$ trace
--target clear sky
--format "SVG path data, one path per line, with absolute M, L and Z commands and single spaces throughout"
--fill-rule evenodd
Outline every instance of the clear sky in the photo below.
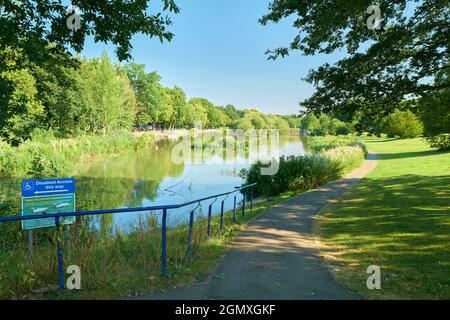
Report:
M 266 50 L 288 44 L 296 34 L 296 30 L 292 27 L 292 20 L 264 27 L 258 23 L 258 19 L 268 11 L 269 0 L 176 0 L 182 12 L 173 16 L 173 25 L 170 30 L 176 35 L 170 43 L 166 42 L 162 44 L 158 40 L 138 35 L 133 38 L 134 49 L 132 53 L 135 62 L 145 64 L 147 71 L 156 71 L 161 75 L 163 85 L 171 87 L 176 85 L 185 91 L 188 98 L 205 97 L 217 105 L 232 104 L 241 109 L 252 108 L 268 113 L 287 114 L 297 114 L 300 108 L 298 103 L 308 97 L 314 92 L 314 88 L 301 79 L 307 75 L 309 69 L 314 68 L 326 62 L 334 63 L 339 55 L 306 57 L 296 53 L 278 61 L 267 60 Z M 96 44 L 89 40 L 82 54 L 88 57 L 99 56 L 104 50 L 114 57 L 114 47 L 100 43 Z

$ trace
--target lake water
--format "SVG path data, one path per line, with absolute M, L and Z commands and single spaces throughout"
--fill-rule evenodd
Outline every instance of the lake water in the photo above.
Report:
M 180 204 L 193 200 L 231 191 L 236 186 L 240 186 L 244 181 L 239 175 L 240 169 L 249 168 L 256 155 L 250 152 L 225 159 L 217 156 L 207 156 L 203 159 L 203 163 L 195 163 L 189 160 L 176 164 L 172 161 L 172 152 L 176 143 L 167 140 L 158 142 L 155 146 L 136 152 L 125 152 L 120 154 L 96 156 L 79 162 L 75 169 L 75 173 L 77 192 L 77 210 L 86 210 L 143 207 L 158 205 Z M 20 213 L 20 196 L 21 180 L 12 178 L 0 178 L 0 193 L 3 199 L 9 199 Z M 118 214 L 108 217 L 108 228 L 114 229 L 118 227 L 125 232 L 135 222 L 138 217 L 149 213 L 141 213 Z M 304 154 L 303 144 L 299 138 L 280 138 L 280 155 L 299 155 Z M 188 221 L 190 210 L 195 206 L 169 211 L 168 220 L 168 225 L 174 225 Z M 209 203 L 205 203 L 197 212 L 197 217 L 205 214 Z M 233 209 L 233 196 L 225 202 L 225 210 Z M 213 208 L 214 215 L 220 212 L 220 199 Z M 238 202 L 242 200 L 242 195 L 238 194 Z

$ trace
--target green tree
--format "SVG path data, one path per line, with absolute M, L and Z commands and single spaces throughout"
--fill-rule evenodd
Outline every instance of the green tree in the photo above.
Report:
M 332 118 L 332 119 L 329 126 L 329 134 L 334 135 L 346 135 L 350 133 L 349 125 L 342 121 L 336 118 Z
M 311 114 L 304 116 L 301 120 L 301 129 L 306 130 L 311 133 L 312 132 L 317 129 L 320 129 L 320 123 L 318 118 L 313 114 Z
M 202 98 L 194 98 L 189 101 L 190 106 L 193 111 L 193 121 L 200 122 L 201 122 L 204 128 L 208 128 L 209 126 L 208 112 L 209 108 L 214 107 L 214 106 L 211 102 L 206 99 Z
M 6 71 L 0 72 L 0 136 L 14 145 L 17 145 L 30 137 L 33 130 L 38 127 L 44 115 L 44 107 L 41 102 L 37 97 L 37 92 L 36 81 L 29 69 L 20 69 L 13 71 Z
M 86 37 L 90 36 L 95 42 L 112 43 L 117 47 L 117 55 L 120 60 L 130 59 L 130 52 L 132 48 L 131 41 L 133 35 L 141 33 L 150 37 L 158 37 L 160 41 L 173 39 L 173 34 L 166 29 L 172 22 L 170 18 L 155 10 L 151 11 L 150 1 L 103 1 L 77 0 L 76 3 L 81 11 L 81 18 L 80 29 L 74 32 L 67 27 L 69 15 L 67 9 L 67 2 L 59 0 L 55 1 L 25 1 L 3 0 L 1 4 L 4 12 L 0 15 L 0 50 L 7 46 L 23 50 L 25 56 L 31 61 L 38 63 L 55 58 L 44 48 L 50 43 L 54 44 L 56 48 L 73 49 L 79 53 L 83 49 Z M 173 0 L 163 0 L 163 11 L 177 13 L 179 9 Z
M 207 110 L 208 116 L 208 123 L 210 128 L 220 128 L 226 126 L 230 121 L 230 120 L 226 114 L 222 111 L 222 109 L 211 104 L 209 105 L 208 106 L 208 112 Z
M 164 105 L 165 99 L 164 89 L 160 83 L 160 77 L 156 72 L 146 73 L 145 70 L 145 65 L 141 64 L 131 63 L 126 66 L 126 71 L 136 95 L 137 103 L 137 111 L 135 124 L 138 126 L 153 124 L 157 124 Z
M 167 129 L 171 128 L 172 125 L 174 121 L 175 113 L 175 102 L 171 93 L 171 90 L 168 88 L 164 88 L 164 104 L 159 117 L 159 121 L 163 126 L 163 127 Z
M 253 126 L 253 125 L 249 119 L 245 118 L 237 122 L 236 127 L 236 129 L 247 131 L 247 130 L 256 129 Z
M 421 136 L 423 133 L 423 125 L 419 118 L 413 113 L 409 110 L 405 111 L 401 111 L 397 109 L 392 114 L 387 117 L 386 124 L 386 130 L 388 134 L 399 136 L 401 138 L 415 138 Z
M 81 90 L 79 93 L 82 104 L 81 115 L 79 119 L 79 125 L 86 131 L 94 132 L 100 130 L 105 133 L 106 132 L 121 129 L 126 129 L 130 130 L 135 119 L 136 109 L 136 98 L 125 70 L 119 66 L 113 65 L 107 55 L 103 54 L 100 59 L 83 60 L 80 69 L 77 71 L 80 83 Z
M 235 122 L 240 119 L 244 116 L 244 112 L 235 108 L 233 105 L 227 105 L 226 107 L 225 105 L 224 111 L 227 116 L 230 120 L 231 122 Z
M 378 103 L 370 106 L 373 110 L 384 115 L 397 108 L 406 95 L 422 96 L 450 87 L 450 82 L 439 83 L 432 81 L 441 70 L 449 70 L 450 46 L 448 39 L 450 28 L 448 21 L 450 13 L 450 2 L 427 0 L 422 1 L 406 0 L 393 1 L 383 0 L 377 1 L 382 15 L 381 29 L 377 30 L 370 29 L 367 22 L 371 19 L 371 14 L 366 12 L 368 8 L 374 2 L 355 0 L 274 0 L 270 7 L 270 12 L 259 21 L 264 25 L 270 22 L 276 23 L 287 18 L 293 18 L 293 25 L 299 32 L 289 46 L 269 51 L 269 58 L 275 59 L 281 56 L 285 56 L 296 50 L 305 55 L 329 54 L 339 50 L 347 50 L 348 58 L 342 59 L 333 65 L 327 63 L 309 73 L 307 80 L 316 86 L 317 91 L 312 97 L 302 102 L 302 106 L 317 113 L 324 111 L 341 111 L 348 107 L 347 101 L 354 99 L 374 100 Z M 407 11 L 412 8 L 412 13 Z
M 261 129 L 270 129 L 270 126 L 267 120 L 264 115 L 259 112 L 255 110 L 246 110 L 245 113 L 244 119 L 247 119 L 251 123 L 253 128 L 258 130 Z
M 450 88 L 443 89 L 431 95 L 426 95 L 421 98 L 418 103 L 419 109 L 424 125 L 424 132 L 427 137 L 437 136 L 441 134 L 450 134 Z M 437 83 L 445 83 L 449 81 L 450 77 L 450 71 L 445 72 L 443 71 L 437 76 Z
M 274 129 L 279 130 L 279 132 L 281 135 L 285 135 L 290 133 L 290 128 L 289 123 L 280 116 L 272 116 L 271 123 L 271 128 Z
M 171 89 L 165 89 L 169 97 L 170 95 L 170 100 L 172 104 L 173 110 L 172 121 L 171 127 L 174 128 L 174 127 L 183 128 L 188 127 L 190 122 L 191 122 L 190 118 L 188 105 L 186 100 L 186 96 L 183 90 L 179 87 L 175 87 Z

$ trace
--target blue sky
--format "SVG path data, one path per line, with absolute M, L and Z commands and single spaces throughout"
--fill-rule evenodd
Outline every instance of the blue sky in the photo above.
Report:
M 305 57 L 298 53 L 276 61 L 269 61 L 264 53 L 268 49 L 288 44 L 296 34 L 290 19 L 276 25 L 262 26 L 257 21 L 267 10 L 270 0 L 178 0 L 177 4 L 181 7 L 181 13 L 173 17 L 173 25 L 170 30 L 176 35 L 172 42 L 161 44 L 158 40 L 139 35 L 133 38 L 134 49 L 132 53 L 135 62 L 145 64 L 148 71 L 156 71 L 162 76 L 162 83 L 166 86 L 178 86 L 185 90 L 188 98 L 205 97 L 217 105 L 232 104 L 239 108 L 254 108 L 266 113 L 289 114 L 298 113 L 300 101 L 312 95 L 314 88 L 300 78 L 307 76 L 308 69 L 315 68 L 325 62 L 334 63 L 340 55 Z M 90 57 L 99 56 L 104 50 L 115 58 L 113 46 L 89 41 L 81 54 Z

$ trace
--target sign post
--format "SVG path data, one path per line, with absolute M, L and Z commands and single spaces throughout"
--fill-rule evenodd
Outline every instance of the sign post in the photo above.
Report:
M 63 178 L 59 179 L 33 180 L 22 180 L 22 216 L 33 215 L 43 215 L 51 213 L 58 213 L 75 212 L 75 178 Z M 62 248 L 60 240 L 60 235 L 61 225 L 68 225 L 75 222 L 75 217 L 58 217 L 54 218 L 46 218 L 22 221 L 22 229 L 28 230 L 28 241 L 30 258 L 32 257 L 33 249 L 33 230 L 39 228 L 56 227 L 57 231 L 57 246 L 59 285 L 60 289 L 64 290 L 64 280 L 63 265 Z
M 54 213 L 75 212 L 75 178 L 65 178 L 63 179 L 31 180 L 23 180 L 22 185 L 22 216 Z M 44 219 L 28 220 L 22 221 L 22 229 L 29 230 L 56 226 L 55 219 L 51 218 L 42 218 Z M 75 217 L 65 217 L 61 219 L 61 224 L 71 224 L 75 222 Z

